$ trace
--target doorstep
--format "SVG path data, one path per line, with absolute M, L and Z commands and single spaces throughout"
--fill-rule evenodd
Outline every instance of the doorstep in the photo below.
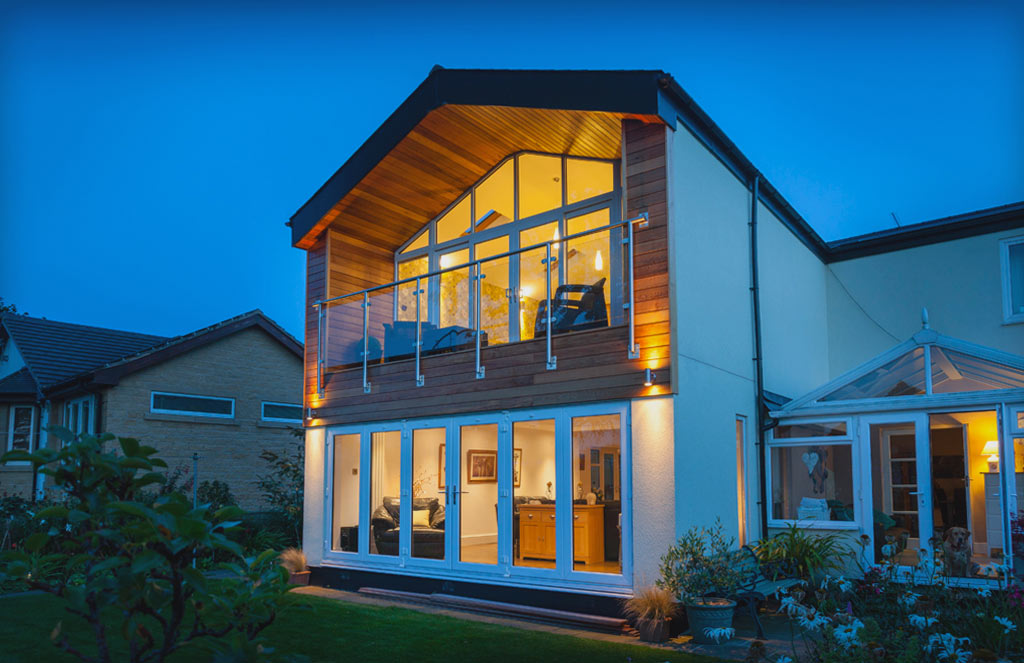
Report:
M 466 620 L 604 641 L 629 644 L 667 651 L 692 653 L 725 660 L 744 661 L 755 638 L 737 637 L 720 645 L 700 645 L 692 642 L 688 634 L 660 644 L 642 642 L 633 633 L 615 633 L 548 621 L 539 621 L 523 616 L 508 616 L 477 610 L 478 606 L 449 604 L 430 600 L 429 595 L 399 592 L 388 595 L 379 592 L 363 593 L 331 589 L 319 586 L 306 586 L 292 589 L 294 593 L 353 603 L 383 607 L 397 607 Z M 785 620 L 766 615 L 761 618 L 770 639 L 761 641 L 770 655 L 781 654 L 791 655 L 792 649 Z M 736 624 L 739 633 L 755 633 L 753 622 L 747 617 L 737 615 Z M 782 637 L 784 626 L 786 636 Z

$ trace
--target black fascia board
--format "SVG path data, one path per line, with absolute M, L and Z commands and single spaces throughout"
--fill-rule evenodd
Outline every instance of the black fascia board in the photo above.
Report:
M 605 71 L 593 70 L 464 70 L 435 67 L 428 76 L 387 119 L 291 218 L 292 244 L 298 244 L 324 215 L 353 188 L 431 111 L 446 104 L 500 106 L 561 110 L 598 111 L 657 116 L 667 110 L 658 93 L 658 81 L 666 74 L 655 70 Z M 662 115 L 667 124 L 672 125 L 675 118 Z

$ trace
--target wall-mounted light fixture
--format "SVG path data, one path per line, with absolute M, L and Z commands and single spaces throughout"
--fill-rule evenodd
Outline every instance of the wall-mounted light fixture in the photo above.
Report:
M 982 456 L 988 456 L 989 472 L 998 472 L 999 454 L 999 446 L 997 440 L 989 440 L 984 446 L 982 452 Z
M 650 368 L 646 368 L 644 374 L 644 386 L 649 387 L 653 385 L 657 377 L 656 373 Z

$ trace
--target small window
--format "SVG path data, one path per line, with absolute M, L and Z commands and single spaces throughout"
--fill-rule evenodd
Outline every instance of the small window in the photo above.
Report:
M 35 432 L 35 408 L 31 406 L 11 406 L 8 432 L 7 451 L 32 451 L 32 443 Z
M 261 405 L 261 418 L 265 421 L 272 421 L 301 423 L 303 419 L 303 410 L 301 405 L 270 402 L 263 401 Z
M 1024 322 L 1024 236 L 1001 241 L 1000 250 L 1001 257 L 1004 322 L 1009 323 Z
M 811 444 L 798 446 L 775 446 L 771 448 L 771 519 L 779 521 L 855 521 L 855 500 L 854 502 L 852 448 L 850 444 Z
M 162 392 L 153 391 L 151 395 L 151 411 L 155 413 L 175 414 L 227 418 L 234 418 L 234 399 Z

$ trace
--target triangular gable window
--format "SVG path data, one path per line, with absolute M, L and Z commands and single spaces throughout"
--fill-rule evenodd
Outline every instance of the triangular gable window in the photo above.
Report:
M 852 381 L 819 399 L 821 402 L 916 395 L 925 394 L 926 390 L 924 367 L 924 349 L 919 347 L 894 360 Z

